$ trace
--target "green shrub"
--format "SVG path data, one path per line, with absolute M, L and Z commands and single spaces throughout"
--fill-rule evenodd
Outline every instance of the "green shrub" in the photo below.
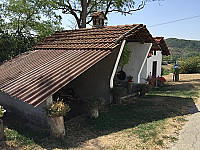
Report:
M 141 93 L 147 93 L 150 89 L 150 85 L 148 84 L 137 84 L 137 90 Z
M 180 73 L 180 69 L 179 68 L 175 68 L 177 69 L 174 69 L 173 73 L 175 74 L 179 74 Z
M 120 59 L 119 66 L 123 66 L 127 64 L 128 64 L 131 53 L 131 52 L 128 46 L 126 45 L 125 45 Z
M 0 118 L 3 117 L 3 116 L 6 111 L 3 107 L 3 106 L 0 105 Z
M 120 97 L 124 95 L 127 91 L 126 88 L 118 86 L 114 86 L 111 90 L 112 93 L 114 97 Z
M 167 65 L 168 64 L 167 61 L 162 61 L 162 65 Z
M 199 57 L 194 57 L 186 59 L 186 60 L 181 63 L 180 64 L 180 73 L 190 74 L 191 73 L 200 73 L 200 57 L 198 56 Z
M 161 75 L 167 75 L 171 73 L 172 71 L 168 69 L 166 69 L 162 67 L 161 68 Z

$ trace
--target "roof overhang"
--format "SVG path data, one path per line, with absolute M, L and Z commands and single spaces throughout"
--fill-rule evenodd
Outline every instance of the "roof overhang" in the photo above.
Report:
M 47 98 L 72 81 L 77 77 L 97 63 L 112 52 L 121 46 L 123 40 L 130 42 L 140 42 L 141 44 L 148 43 L 153 43 L 155 49 L 160 49 L 165 46 L 161 39 L 160 44 L 157 44 L 144 24 L 135 24 L 134 25 L 112 26 L 108 26 L 100 29 L 92 28 L 88 28 L 73 30 L 60 31 L 53 34 L 37 44 L 31 51 L 21 55 L 7 62 L 0 66 L 0 90 L 8 94 L 12 97 L 14 97 L 34 106 L 35 107 L 44 102 Z M 168 50 L 164 50 L 163 54 Z
M 34 106 L 35 107 L 43 102 L 50 96 L 80 75 L 88 69 L 90 68 L 112 52 L 108 50 L 56 50 L 57 51 L 50 50 L 36 50 L 20 56 L 19 57 L 7 62 L 0 66 L 0 90 L 5 93 L 9 94 L 12 97 L 16 98 Z
M 157 45 L 159 45 L 161 52 L 162 50 L 162 55 L 166 55 L 166 56 L 170 55 L 170 52 L 164 39 L 164 37 L 154 37 L 154 39 Z

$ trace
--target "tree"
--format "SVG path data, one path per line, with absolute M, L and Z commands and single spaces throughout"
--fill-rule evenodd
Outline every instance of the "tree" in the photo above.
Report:
M 52 1 L 40 0 L 3 0 L 0 4 L 0 13 L 1 19 L 7 20 L 4 26 L 4 30 L 8 30 L 10 34 L 11 33 L 14 33 L 18 35 L 27 35 L 31 36 L 32 35 L 36 35 L 40 37 L 44 37 L 49 35 L 56 31 L 57 30 L 61 29 L 60 26 L 61 22 L 61 18 L 58 14 L 57 16 L 54 10 L 55 1 L 51 0 Z
M 45 37 L 50 35 L 56 31 L 54 30 L 58 30 L 63 29 L 60 27 L 61 23 L 61 18 L 54 10 L 56 4 L 54 0 L 49 1 L 43 0 L 2 0 L 0 3 L 0 61 L 5 61 L 3 60 L 9 59 L 13 57 L 30 49 L 37 42 Z
M 62 12 L 65 14 L 71 14 L 75 18 L 78 28 L 85 28 L 86 26 L 86 24 L 88 24 L 92 21 L 91 18 L 89 20 L 89 16 L 93 13 L 97 11 L 103 11 L 106 17 L 110 12 L 119 12 L 123 14 L 124 15 L 130 14 L 134 11 L 137 11 L 142 9 L 145 5 L 147 0 L 142 0 L 141 4 L 136 8 L 135 7 L 135 2 L 132 0 L 58 0 L 57 5 L 57 9 L 62 9 Z M 151 0 L 153 1 L 155 0 Z
M 4 31 L 5 32 L 0 32 L 0 62 L 7 60 L 17 55 L 26 51 L 34 45 L 37 41 L 35 37 L 29 36 L 20 35 L 12 34 L 9 33 Z

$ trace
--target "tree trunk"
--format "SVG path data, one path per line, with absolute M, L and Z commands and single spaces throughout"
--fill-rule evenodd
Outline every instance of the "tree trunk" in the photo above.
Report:
M 175 76 L 175 81 L 179 81 L 179 73 L 176 73 Z
M 87 12 L 87 0 L 82 0 L 81 3 L 82 7 L 82 11 L 80 15 L 81 15 L 80 17 L 81 19 L 80 18 L 81 22 L 80 28 L 86 28 L 86 24 Z
M 59 116 L 61 117 L 55 117 L 50 119 L 51 133 L 51 135 L 55 138 L 63 138 L 65 136 L 65 132 L 64 121 L 63 116 Z
M 173 81 L 177 81 L 175 82 L 179 81 L 179 73 L 174 73 L 173 76 Z

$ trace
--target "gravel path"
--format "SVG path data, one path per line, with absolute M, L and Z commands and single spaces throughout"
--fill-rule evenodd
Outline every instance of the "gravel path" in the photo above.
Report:
M 177 142 L 170 146 L 169 150 L 200 150 L 200 112 L 198 112 L 195 113 L 188 117 L 189 120 L 185 125 L 181 131 L 179 135 L 179 138 Z M 199 98 L 197 103 L 196 106 L 198 109 L 200 111 L 200 98 Z

